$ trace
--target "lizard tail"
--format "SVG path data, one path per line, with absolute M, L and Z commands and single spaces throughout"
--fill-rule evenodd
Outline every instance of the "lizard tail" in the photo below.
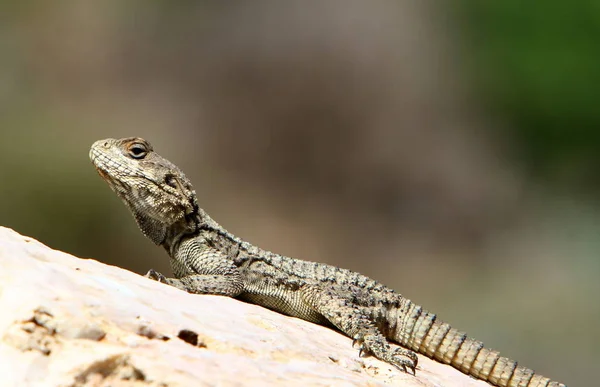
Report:
M 490 349 L 484 347 L 482 342 L 469 338 L 465 333 L 452 328 L 449 324 L 437 320 L 435 314 L 424 311 L 421 307 L 409 302 L 402 311 L 396 310 L 395 316 L 388 315 L 395 326 L 388 327 L 391 339 L 406 347 L 443 363 L 451 365 L 464 373 L 488 382 L 496 386 L 507 387 L 566 387 L 565 385 L 551 380 L 536 373 L 532 370 L 524 367 L 518 366 L 516 361 L 500 356 L 498 351 Z

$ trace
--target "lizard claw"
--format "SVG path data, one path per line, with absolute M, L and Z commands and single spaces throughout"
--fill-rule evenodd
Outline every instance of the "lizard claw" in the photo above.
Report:
M 382 336 L 367 336 L 361 346 L 360 353 L 365 352 L 371 353 L 377 358 L 390 364 L 404 372 L 415 375 L 415 371 L 418 363 L 418 358 L 415 352 L 401 347 L 391 348 Z
M 158 272 L 153 269 L 150 269 L 145 276 L 145 277 L 150 279 L 155 280 L 162 283 L 167 283 L 167 278 L 162 274 Z
M 364 344 L 364 338 L 359 336 L 355 337 L 354 336 L 352 343 L 352 347 L 353 347 L 357 344 L 359 345 L 361 349 L 363 348 Z
M 359 349 L 359 357 L 365 357 L 367 354 L 367 352 L 363 346 L 362 345 Z
M 352 343 L 352 347 L 354 347 L 357 343 L 359 346 L 359 357 L 363 357 L 367 356 L 370 352 L 365 346 L 364 339 L 363 337 L 354 337 Z
M 393 365 L 401 370 L 406 373 L 412 374 L 414 376 L 416 373 L 416 369 L 418 362 L 418 358 L 415 352 L 400 347 L 395 349 L 389 361 Z

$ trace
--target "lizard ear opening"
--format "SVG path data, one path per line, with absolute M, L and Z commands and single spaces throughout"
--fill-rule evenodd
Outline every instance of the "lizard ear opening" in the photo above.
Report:
M 169 173 L 167 173 L 164 178 L 164 181 L 166 185 L 176 190 L 183 200 L 187 201 L 189 199 L 193 196 L 193 193 L 187 184 L 185 184 L 185 181 L 182 181 L 181 178 L 176 175 Z
M 166 174 L 164 180 L 165 184 L 175 189 L 177 189 L 181 190 L 182 188 L 177 178 L 172 174 Z

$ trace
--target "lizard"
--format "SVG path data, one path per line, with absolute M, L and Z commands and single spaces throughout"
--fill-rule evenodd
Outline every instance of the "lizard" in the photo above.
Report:
M 89 156 L 98 173 L 130 210 L 143 234 L 168 253 L 173 274 L 172 279 L 152 269 L 145 276 L 190 293 L 228 296 L 259 305 L 284 314 L 336 329 L 353 339 L 353 346 L 358 345 L 359 356 L 369 354 L 406 372 L 415 373 L 419 353 L 451 366 L 468 375 L 502 387 L 567 387 L 542 376 L 493 350 L 440 320 L 435 315 L 390 288 L 362 274 L 330 265 L 291 258 L 262 249 L 233 235 L 214 220 L 200 207 L 192 184 L 178 167 L 155 152 L 151 144 L 142 138 L 131 138 L 98 140 L 92 145 Z

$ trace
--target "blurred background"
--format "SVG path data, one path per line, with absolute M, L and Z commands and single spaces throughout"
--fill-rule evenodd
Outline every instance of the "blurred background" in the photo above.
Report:
M 277 253 L 346 267 L 376 278 L 507 356 L 572 387 L 595 384 L 600 342 L 600 111 L 598 107 L 600 78 L 600 7 L 596 1 L 547 1 L 541 6 L 533 2 L 460 0 L 451 2 L 337 1 L 170 2 L 65 0 L 47 1 L 0 2 L 0 224 L 79 257 L 90 257 L 143 274 L 150 268 L 169 273 L 167 255 L 140 234 L 129 212 L 96 173 L 88 159 L 89 146 L 96 140 L 109 137 L 141 136 L 149 140 L 158 152 L 180 166 L 194 183 L 201 205 L 220 223 L 240 237 Z

